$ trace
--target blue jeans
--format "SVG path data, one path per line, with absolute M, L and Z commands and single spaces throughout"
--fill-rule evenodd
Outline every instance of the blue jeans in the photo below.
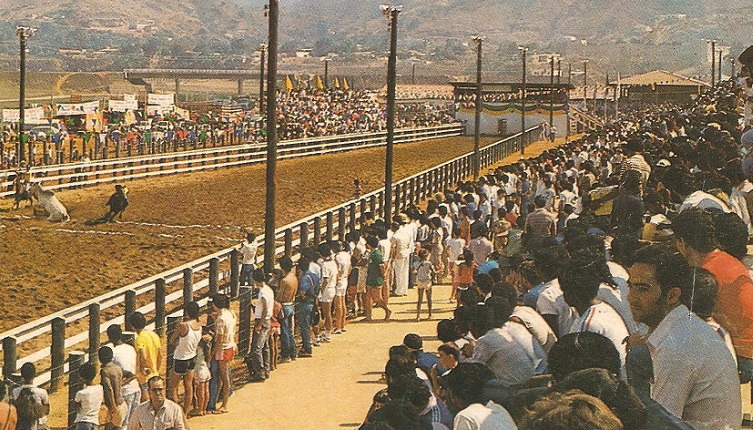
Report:
M 286 304 L 282 306 L 284 316 L 280 322 L 281 327 L 281 358 L 295 358 L 297 354 L 295 345 L 294 332 L 292 322 L 293 322 L 294 306 L 293 304 Z
M 240 286 L 246 285 L 253 286 L 253 280 L 252 276 L 255 268 L 253 264 L 242 264 L 241 268 L 240 279 Z
M 313 309 L 313 303 L 304 302 L 296 305 L 297 324 L 301 333 L 302 341 L 302 351 L 311 354 L 312 350 L 310 335 L 311 313 Z
M 215 405 L 217 401 L 218 395 L 218 389 L 220 377 L 219 374 L 219 366 L 217 360 L 212 359 L 210 363 L 210 368 L 211 378 L 209 386 L 209 400 L 207 410 L 215 410 Z M 228 376 L 228 380 L 232 381 L 232 372 L 231 365 L 227 367 Z M 232 395 L 234 391 L 233 385 L 231 382 L 230 387 L 230 394 Z
M 268 377 L 270 369 L 270 362 L 269 333 L 271 324 L 270 320 L 265 320 L 260 322 L 261 326 L 261 330 L 259 331 L 254 330 L 253 333 L 251 353 L 253 376 L 260 377 Z

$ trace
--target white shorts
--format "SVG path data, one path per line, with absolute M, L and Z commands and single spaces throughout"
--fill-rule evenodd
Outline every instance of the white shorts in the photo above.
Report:
M 335 295 L 338 297 L 345 297 L 347 293 L 348 283 L 348 278 L 344 278 L 339 280 L 336 286 L 336 291 Z

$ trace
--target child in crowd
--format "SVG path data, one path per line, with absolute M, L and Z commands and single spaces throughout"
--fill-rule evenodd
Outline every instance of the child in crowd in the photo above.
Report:
M 430 252 L 426 249 L 421 249 L 418 253 L 419 261 L 416 268 L 416 276 L 418 297 L 417 304 L 417 321 L 421 321 L 421 308 L 424 295 L 425 295 L 428 309 L 428 318 L 431 319 L 432 315 L 432 306 L 431 293 L 434 280 L 436 274 L 434 266 L 429 260 Z
M 202 329 L 202 336 L 197 350 L 196 361 L 196 372 L 197 377 L 194 380 L 195 387 L 194 388 L 196 408 L 200 416 L 206 415 L 207 407 L 209 400 L 209 385 L 211 378 L 210 365 L 212 336 L 209 327 L 205 326 Z
M 97 373 L 93 364 L 89 363 L 84 363 L 79 370 L 79 374 L 83 382 L 84 388 L 78 391 L 75 395 L 75 400 L 77 413 L 75 418 L 76 430 L 96 430 L 99 426 L 99 411 L 104 399 L 104 391 L 102 385 L 93 383 Z

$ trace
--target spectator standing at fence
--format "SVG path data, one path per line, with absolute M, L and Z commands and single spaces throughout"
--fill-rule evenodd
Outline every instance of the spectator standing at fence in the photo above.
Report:
M 258 245 L 255 234 L 249 232 L 246 236 L 246 240 L 241 244 L 240 249 L 242 260 L 240 279 L 240 285 L 253 285 L 252 274 L 254 270 L 257 259 Z
M 263 382 L 269 378 L 270 366 L 270 354 L 269 335 L 274 305 L 274 292 L 270 285 L 277 285 L 279 281 L 278 276 L 281 274 L 270 274 L 265 276 L 264 269 L 260 268 L 255 270 L 253 276 L 256 283 L 261 286 L 259 290 L 257 301 L 254 310 L 254 319 L 252 343 L 250 354 L 251 361 L 251 365 L 249 377 L 249 382 Z
M 401 216 L 396 216 L 394 220 L 400 224 L 400 226 L 391 238 L 392 242 L 391 249 L 394 249 L 394 257 L 392 261 L 392 266 L 394 271 L 395 277 L 394 294 L 398 296 L 403 296 L 407 295 L 409 279 L 411 246 L 411 233 L 409 228 L 406 224 L 406 219 Z
M 137 369 L 137 353 L 133 346 L 127 344 L 122 341 L 122 330 L 120 325 L 116 324 L 112 324 L 107 329 L 107 334 L 113 353 L 113 362 L 121 367 L 123 375 L 121 387 L 121 395 L 128 408 L 123 421 L 123 429 L 127 428 L 128 422 L 130 417 L 140 402 L 141 396 L 141 391 L 136 377 Z
M 190 302 L 185 305 L 183 320 L 176 327 L 169 342 L 176 347 L 173 353 L 173 365 L 170 373 L 168 398 L 174 401 L 177 399 L 178 387 L 182 379 L 184 386 L 184 392 L 183 407 L 185 411 L 190 412 L 193 401 L 193 392 L 197 350 L 202 334 L 202 326 L 199 321 L 200 307 L 196 302 Z
M 23 379 L 23 384 L 13 390 L 12 397 L 17 407 L 18 419 L 17 429 L 22 430 L 40 430 L 46 428 L 47 419 L 50 409 L 50 405 L 47 391 L 34 385 L 34 380 L 36 376 L 36 368 L 33 363 L 28 362 L 21 366 L 21 375 Z M 27 403 L 21 401 L 20 397 L 24 397 L 34 401 L 33 405 L 37 405 L 34 411 L 25 410 L 26 408 L 20 403 Z M 31 415 L 36 415 L 37 417 L 29 420 L 23 419 Z M 30 397 L 24 394 L 30 391 Z M 24 396 L 20 396 L 23 392 Z
M 296 320 L 302 340 L 302 350 L 297 354 L 301 357 L 312 357 L 311 331 L 311 314 L 314 308 L 321 284 L 319 276 L 315 271 L 310 270 L 310 261 L 302 254 L 297 266 L 299 282 L 299 287 L 297 292 L 296 315 Z
M 142 403 L 137 409 L 129 425 L 128 430 L 151 430 L 160 429 L 187 430 L 188 426 L 183 412 L 179 405 L 166 398 L 164 381 L 158 374 L 150 378 L 147 383 L 149 394 L 149 401 Z
M 92 363 L 84 363 L 79 370 L 79 375 L 83 383 L 84 388 L 76 392 L 74 400 L 76 405 L 76 415 L 75 420 L 76 426 L 76 430 L 96 430 L 99 425 L 99 412 L 104 398 L 103 385 L 95 384 L 93 382 L 96 375 L 96 369 Z M 104 428 L 112 428 L 109 421 Z
M 142 313 L 137 311 L 132 314 L 130 320 L 131 325 L 136 333 L 135 344 L 135 348 L 137 352 L 137 360 L 138 378 L 141 389 L 141 396 L 143 400 L 148 395 L 146 383 L 152 376 L 159 375 L 159 366 L 162 361 L 161 342 L 160 338 L 155 332 L 145 329 L 146 323 L 145 317 Z
M 229 309 L 230 303 L 227 296 L 221 294 L 217 294 L 212 297 L 212 304 L 213 310 L 217 316 L 214 322 L 216 331 L 213 351 L 213 355 L 218 364 L 219 382 L 218 389 L 221 395 L 221 407 L 216 409 L 216 413 L 223 413 L 227 412 L 227 405 L 230 394 L 230 388 L 231 382 L 228 370 L 237 349 L 235 337 L 235 332 L 237 319 L 234 313 Z M 209 407 L 216 406 L 210 404 Z
M 383 281 L 384 262 L 381 254 L 377 248 L 378 244 L 378 238 L 374 236 L 368 236 L 366 245 L 369 253 L 367 268 L 366 286 L 367 290 L 367 301 L 365 309 L 366 314 L 365 321 L 371 321 L 372 313 L 372 301 L 376 307 L 382 307 L 385 311 L 385 320 L 389 320 L 391 312 L 384 300 L 381 293 L 381 288 Z
M 293 269 L 293 263 L 291 258 L 287 255 L 280 258 L 278 262 L 282 270 L 282 278 L 278 290 L 278 299 L 282 306 L 283 316 L 280 321 L 281 337 L 281 362 L 288 360 L 295 360 L 297 356 L 293 326 L 295 307 L 294 303 L 298 288 L 298 280 Z
M 351 270 L 351 256 L 349 251 L 347 242 L 335 242 L 333 245 L 333 252 L 335 252 L 335 260 L 338 270 L 337 275 L 336 294 L 334 300 L 334 334 L 341 334 L 345 332 L 346 314 L 346 297 L 348 285 L 348 281 Z
M 321 338 L 322 342 L 331 342 L 331 333 L 333 325 L 332 312 L 332 305 L 336 295 L 338 278 L 338 266 L 329 243 L 321 243 L 318 248 L 319 253 L 322 259 L 321 265 L 322 281 L 322 285 L 319 300 L 321 311 L 321 317 L 324 323 L 324 332 Z
M 98 351 L 98 357 L 101 364 L 100 375 L 101 386 L 103 391 L 103 400 L 108 412 L 105 422 L 105 429 L 110 430 L 118 429 L 123 426 L 124 419 L 128 411 L 128 406 L 124 401 L 122 397 L 122 390 L 123 372 L 122 368 L 113 361 L 113 350 L 108 346 L 103 346 Z

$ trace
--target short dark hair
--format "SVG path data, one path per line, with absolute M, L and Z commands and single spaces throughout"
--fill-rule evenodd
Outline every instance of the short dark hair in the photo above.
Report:
M 416 375 L 416 367 L 415 362 L 405 356 L 400 358 L 393 358 L 389 359 L 385 366 L 385 376 L 388 378 L 396 378 L 401 375 L 410 374 Z
M 558 277 L 559 283 L 565 299 L 576 300 L 581 303 L 588 302 L 594 299 L 597 295 L 598 291 L 603 279 L 596 261 L 587 259 L 573 258 L 567 262 Z M 572 307 L 575 303 L 567 303 Z
M 694 267 L 692 269 L 691 289 L 682 289 L 681 301 L 686 304 L 687 307 L 701 318 L 705 320 L 710 318 L 716 303 L 718 284 L 716 277 L 706 269 Z
M 366 238 L 366 242 L 370 247 L 375 248 L 378 246 L 379 239 L 375 236 L 370 236 Z
M 747 246 L 748 232 L 746 224 L 738 215 L 733 212 L 728 213 L 719 211 L 715 211 L 712 215 L 715 231 L 715 236 L 721 249 L 738 259 L 742 259 L 747 253 Z
M 460 333 L 454 320 L 450 319 L 443 319 L 437 323 L 437 336 L 440 341 L 445 342 L 451 342 L 456 340 L 462 338 L 462 333 Z
M 444 343 L 438 347 L 438 351 L 454 357 L 456 359 L 454 360 L 459 360 L 460 352 L 458 348 L 454 344 L 448 343 Z
M 143 330 L 146 325 L 146 319 L 143 313 L 136 311 L 131 314 L 130 319 L 130 323 L 132 327 L 136 330 Z
M 422 427 L 418 414 L 412 404 L 408 401 L 399 399 L 395 400 L 393 399 L 381 408 L 373 412 L 368 418 L 369 422 L 373 424 L 382 423 L 388 424 L 390 428 L 402 430 L 420 430 Z
M 480 273 L 475 276 L 475 282 L 477 286 L 483 293 L 488 294 L 492 289 L 494 285 L 494 280 L 490 274 L 486 273 Z
M 224 309 L 228 309 L 229 307 L 229 300 L 227 296 L 219 293 L 212 296 L 212 302 L 217 308 Z
M 151 387 L 155 382 L 159 381 L 163 381 L 163 379 L 160 375 L 156 374 L 152 376 L 147 380 L 147 387 L 151 388 Z
M 534 206 L 537 208 L 541 208 L 546 206 L 547 200 L 543 195 L 539 195 L 534 198 Z
M 20 370 L 22 377 L 25 381 L 28 381 L 33 380 L 36 376 L 36 366 L 31 362 L 27 362 L 22 365 L 22 366 Z
M 717 246 L 716 231 L 712 216 L 709 210 L 694 208 L 685 210 L 672 220 L 672 229 L 676 237 L 680 238 L 689 246 L 701 253 L 708 253 L 713 251 Z
M 98 353 L 98 357 L 100 361 L 102 364 L 106 364 L 113 360 L 114 354 L 113 350 L 108 346 L 103 346 L 99 348 Z
M 90 383 L 93 381 L 96 376 L 96 370 L 95 366 L 91 363 L 88 362 L 83 364 L 79 367 L 79 375 L 83 381 Z
M 445 382 L 454 395 L 463 401 L 470 404 L 483 402 L 483 388 L 489 380 L 495 379 L 494 375 L 485 364 L 478 363 L 460 363 L 445 376 Z
M 638 250 L 635 255 L 635 260 L 634 264 L 647 264 L 655 267 L 656 272 L 656 276 L 662 295 L 666 295 L 669 289 L 673 287 L 679 287 L 681 290 L 681 299 L 686 304 L 690 305 L 682 299 L 685 297 L 690 297 L 693 283 L 691 269 L 684 257 L 678 252 L 672 249 L 662 245 L 649 245 Z
M 425 409 L 431 398 L 432 394 L 427 385 L 414 374 L 410 374 L 402 375 L 394 379 L 388 387 L 388 392 L 391 400 L 401 399 L 410 402 L 416 409 L 421 410 Z
M 263 283 L 265 280 L 265 272 L 263 267 L 258 267 L 253 271 L 252 276 L 253 281 L 260 283 Z
M 549 370 L 555 380 L 559 380 L 576 371 L 591 368 L 603 368 L 616 375 L 620 375 L 621 363 L 619 353 L 611 340 L 602 335 L 590 332 L 579 332 L 562 336 L 552 347 L 548 355 Z
M 185 304 L 184 310 L 187 316 L 192 319 L 198 319 L 200 315 L 200 307 L 198 303 L 194 301 Z
M 293 266 L 293 262 L 291 258 L 286 255 L 277 260 L 280 266 L 285 272 L 289 272 L 292 270 Z
M 107 329 L 107 335 L 109 340 L 114 343 L 119 342 L 121 341 L 122 337 L 122 329 L 120 325 L 118 324 L 111 324 Z

